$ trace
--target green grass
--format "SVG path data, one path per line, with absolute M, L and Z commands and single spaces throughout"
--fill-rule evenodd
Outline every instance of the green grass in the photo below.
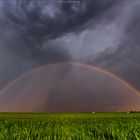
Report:
M 90 113 L 68 114 L 58 113 L 52 114 L 54 113 L 0 113 L 0 140 L 140 140 L 140 114 L 138 113 L 94 113 L 96 114 Z

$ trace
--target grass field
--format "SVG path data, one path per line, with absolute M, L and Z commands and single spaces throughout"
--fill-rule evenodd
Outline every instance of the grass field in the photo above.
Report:
M 138 113 L 87 113 L 71 114 L 55 113 L 57 114 L 47 113 L 30 113 L 32 114 L 26 113 L 0 113 L 0 140 L 140 140 L 140 114 Z

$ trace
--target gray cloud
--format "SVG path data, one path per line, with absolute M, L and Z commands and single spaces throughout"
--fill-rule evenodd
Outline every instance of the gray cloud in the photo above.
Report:
M 140 45 L 139 39 L 140 33 L 139 27 L 140 23 L 140 16 L 139 11 L 140 3 L 136 0 L 132 1 L 124 0 L 84 0 L 79 3 L 78 2 L 72 3 L 53 0 L 4 0 L 0 2 L 0 86 L 14 79 L 20 75 L 30 70 L 43 64 L 48 64 L 61 61 L 79 61 L 94 64 L 101 66 L 112 71 L 113 72 L 122 77 L 137 88 L 140 89 L 139 70 L 140 59 L 139 57 L 140 49 L 139 45 Z M 57 78 L 63 80 L 54 82 L 53 88 L 64 87 L 58 83 L 66 84 L 70 81 L 71 84 L 74 82 L 69 75 L 64 75 L 65 71 L 72 70 L 69 68 L 58 71 L 60 76 Z M 77 88 L 81 86 L 77 84 L 76 88 L 74 84 L 72 87 L 75 93 L 82 92 Z M 31 90 L 25 81 L 25 91 L 21 91 L 22 93 L 26 93 L 26 88 L 29 92 Z M 124 100 L 129 96 L 124 96 L 122 101 L 119 97 L 120 101 L 119 104 L 125 104 Z M 112 103 L 115 100 L 113 96 L 108 95 Z M 39 98 L 39 94 L 36 94 L 35 100 Z M 36 103 L 33 100 L 31 107 Z M 55 80 L 56 70 L 55 74 L 52 74 Z M 87 80 L 92 76 L 85 77 Z M 21 95 L 20 99 L 26 95 Z M 87 82 L 89 85 L 93 82 Z M 112 89 L 108 91 L 112 92 L 114 90 Z M 133 99 L 132 104 L 136 101 Z M 88 84 L 86 89 L 88 92 Z M 102 88 L 106 88 L 103 84 Z M 55 90 L 53 94 L 57 94 Z M 29 97 L 33 97 L 31 93 Z M 53 89 L 48 93 L 53 92 Z M 39 81 L 43 83 L 42 79 Z M 76 78 L 77 74 L 73 77 Z M 120 93 L 123 93 L 122 89 Z M 40 92 L 41 88 L 38 89 Z M 68 86 L 69 89 L 71 85 Z M 68 77 L 68 79 L 64 78 Z
M 2 78 L 1 79 L 7 83 L 10 79 L 11 74 L 11 80 L 22 73 L 27 71 L 41 64 L 46 64 L 61 61 L 73 60 L 74 53 L 63 44 L 52 41 L 56 39 L 60 38 L 70 33 L 79 33 L 83 31 L 93 24 L 102 17 L 105 12 L 117 3 L 117 1 L 107 0 L 106 1 L 102 0 L 93 0 L 95 1 L 90 0 L 82 1 L 79 3 L 75 3 L 59 2 L 56 0 L 41 0 L 37 1 L 31 0 L 4 0 L 0 2 L 0 45 L 0 49 L 2 54 L 1 57 L 0 74 Z M 10 62 L 6 62 L 9 60 L 10 58 Z
M 9 43 L 13 45 L 12 47 L 8 45 L 9 49 L 13 48 L 13 51 L 23 52 L 30 53 L 28 54 L 39 58 L 41 56 L 37 54 L 39 54 L 43 52 L 41 51 L 48 51 L 42 49 L 47 45 L 43 43 L 47 41 L 48 40 L 53 39 L 61 36 L 69 32 L 74 32 L 79 31 L 84 28 L 86 28 L 85 24 L 92 19 L 97 19 L 97 17 L 101 16 L 101 14 L 109 8 L 115 3 L 110 0 L 108 0 L 105 2 L 102 0 L 98 1 L 96 0 L 94 1 L 90 0 L 84 1 L 80 3 L 71 3 L 54 1 L 46 0 L 47 1 L 42 0 L 38 1 L 30 0 L 25 0 L 19 1 L 15 0 L 11 1 L 12 0 L 7 0 L 2 2 L 2 10 L 3 16 L 1 19 L 1 26 L 5 25 L 6 32 L 7 32 L 14 36 L 11 37 L 12 41 Z
M 134 2 L 126 1 L 123 4 L 122 1 L 102 0 L 88 0 L 77 3 L 71 3 L 48 0 L 42 0 L 38 1 L 30 0 L 7 0 L 5 1 L 1 1 L 0 6 L 0 27 L 1 25 L 0 34 L 1 56 L 1 63 L 0 70 L 2 75 L 6 74 L 5 79 L 10 79 L 10 75 L 14 77 L 28 70 L 41 64 L 46 64 L 59 61 L 74 60 L 84 61 L 84 62 L 97 64 L 113 70 L 129 81 L 136 84 L 133 79 L 140 73 L 136 70 L 139 63 L 139 15 L 139 2 L 135 0 Z M 132 70 L 132 65 L 136 76 L 129 76 Z M 24 70 L 19 70 L 19 72 L 15 72 L 18 68 L 19 65 Z M 11 74 L 13 73 L 19 73 L 17 74 Z
M 106 67 L 110 68 L 114 71 L 115 71 L 122 77 L 131 83 L 138 89 L 140 89 L 140 82 L 139 78 L 140 72 L 139 74 L 140 68 L 140 37 L 140 32 L 139 28 L 140 22 L 140 16 L 139 12 L 140 2 L 138 1 L 133 1 L 126 4 L 129 5 L 131 4 L 132 8 L 133 11 L 131 13 L 129 17 L 129 21 L 126 27 L 125 28 L 124 36 L 122 40 L 119 45 L 118 45 L 116 50 L 112 49 L 113 50 L 107 49 L 100 54 L 98 56 L 95 61 L 98 64 L 104 65 Z

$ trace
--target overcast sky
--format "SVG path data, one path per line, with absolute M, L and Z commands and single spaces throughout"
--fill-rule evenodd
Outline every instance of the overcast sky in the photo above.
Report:
M 48 64 L 61 61 L 80 61 L 86 63 L 96 64 L 97 66 L 101 66 L 108 69 L 127 80 L 128 82 L 133 84 L 136 88 L 140 89 L 140 45 L 140 2 L 136 0 L 84 0 L 73 2 L 53 0 L 1 0 L 0 3 L 0 87 L 1 87 L 18 76 L 30 70 L 43 64 Z

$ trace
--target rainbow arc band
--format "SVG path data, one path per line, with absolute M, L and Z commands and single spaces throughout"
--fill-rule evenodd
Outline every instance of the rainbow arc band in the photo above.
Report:
M 104 69 L 91 64 L 87 64 L 79 62 L 57 62 L 59 63 L 54 63 L 46 65 L 41 66 L 30 71 L 20 76 L 11 82 L 3 89 L 2 90 L 1 92 L 0 90 L 0 95 L 4 93 L 7 89 L 13 85 L 19 80 L 30 74 L 34 72 L 37 72 L 43 70 L 45 68 L 49 68 L 54 66 L 68 64 L 72 64 L 81 66 L 86 67 L 91 69 L 96 70 L 115 79 L 121 82 L 122 83 L 135 93 L 139 96 L 140 96 L 140 92 L 136 89 L 130 84 L 125 80 L 120 77 L 116 75 L 111 72 L 108 71 Z

